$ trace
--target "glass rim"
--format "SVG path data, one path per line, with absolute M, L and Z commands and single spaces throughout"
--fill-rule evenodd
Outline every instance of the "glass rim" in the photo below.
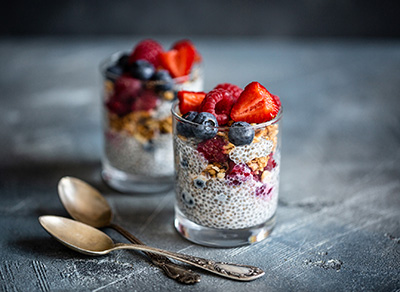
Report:
M 254 130 L 262 128 L 278 123 L 281 119 L 283 115 L 283 109 L 282 104 L 278 113 L 276 117 L 273 119 L 269 121 L 263 123 L 257 124 L 251 124 Z M 194 126 L 198 125 L 198 124 L 191 121 L 185 119 L 180 116 L 177 110 L 178 104 L 179 104 L 179 100 L 175 100 L 172 105 L 171 110 L 171 112 L 175 119 L 179 120 L 178 121 L 186 123 Z M 225 131 L 229 130 L 230 126 L 220 126 L 216 127 L 213 128 L 217 128 L 220 131 Z
M 107 77 L 112 79 L 116 79 L 122 75 L 115 74 L 111 72 L 107 72 L 106 70 L 108 66 L 114 63 L 124 54 L 128 54 L 128 52 L 124 51 L 118 51 L 114 53 L 105 58 L 101 61 L 100 60 L 99 68 L 100 72 L 103 77 Z M 203 69 L 202 62 L 195 62 L 189 74 L 187 75 L 182 76 L 173 78 L 171 77 L 174 84 L 181 84 L 187 81 L 191 81 L 195 79 L 193 79 L 193 74 L 196 70 L 197 71 L 201 73 Z M 146 83 L 162 84 L 168 82 L 166 82 L 159 80 L 156 81 L 152 80 L 140 80 L 141 82 Z

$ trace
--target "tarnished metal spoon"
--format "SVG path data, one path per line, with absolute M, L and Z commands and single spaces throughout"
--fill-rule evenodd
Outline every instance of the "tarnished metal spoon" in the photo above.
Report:
M 59 181 L 58 188 L 58 192 L 62 203 L 72 218 L 97 228 L 107 227 L 112 228 L 124 236 L 130 241 L 135 244 L 144 245 L 144 243 L 120 226 L 112 222 L 113 216 L 111 208 L 106 199 L 101 195 L 99 191 L 85 182 L 77 178 L 71 177 L 64 177 Z M 167 276 L 179 282 L 186 284 L 193 284 L 200 281 L 200 275 L 196 273 L 184 266 L 172 262 L 167 257 L 156 254 L 145 252 L 153 264 L 161 268 Z
M 227 278 L 242 281 L 250 281 L 258 278 L 264 275 L 264 271 L 256 267 L 252 266 L 220 262 L 182 254 L 142 245 L 121 243 L 115 243 L 103 232 L 86 224 L 74 220 L 56 216 L 40 216 L 39 221 L 43 228 L 64 245 L 76 251 L 90 255 L 104 255 L 116 250 L 124 249 L 128 249 L 144 251 L 162 255 L 197 267 Z

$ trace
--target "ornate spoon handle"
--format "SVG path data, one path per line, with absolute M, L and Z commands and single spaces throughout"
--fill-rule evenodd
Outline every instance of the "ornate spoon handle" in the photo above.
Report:
M 264 275 L 264 271 L 259 268 L 253 266 L 236 264 L 229 263 L 223 262 L 218 262 L 201 258 L 178 253 L 163 250 L 147 246 L 133 244 L 117 243 L 112 250 L 121 249 L 129 249 L 145 251 L 162 255 L 169 257 L 174 259 L 200 268 L 211 272 L 219 275 L 225 277 L 236 280 L 243 281 L 250 281 L 258 278 Z
M 185 267 L 178 264 L 171 262 L 167 257 L 162 255 L 144 251 L 144 252 L 150 259 L 152 263 L 160 268 L 164 271 L 167 276 L 181 283 L 188 284 L 192 284 L 200 282 L 200 275 Z M 121 234 L 130 241 L 135 244 L 140 245 L 145 245 L 145 244 L 129 232 L 122 227 L 118 225 L 111 223 L 108 227 L 112 228 Z

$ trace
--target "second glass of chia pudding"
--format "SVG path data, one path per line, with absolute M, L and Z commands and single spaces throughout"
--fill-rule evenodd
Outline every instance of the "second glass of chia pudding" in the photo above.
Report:
M 258 242 L 267 237 L 273 229 L 278 201 L 280 160 L 280 123 L 282 116 L 282 107 L 279 97 L 272 94 L 258 82 L 252 82 L 246 86 L 244 90 L 235 85 L 227 83 L 217 85 L 214 89 L 207 93 L 202 92 L 178 91 L 179 102 L 175 103 L 172 109 L 173 114 L 174 144 L 176 179 L 175 227 L 181 235 L 193 242 L 207 246 L 228 247 L 243 245 Z
M 188 40 L 182 40 L 173 44 L 170 50 L 166 50 L 155 40 L 147 39 L 138 43 L 130 53 L 121 52 L 114 54 L 103 62 L 100 67 L 104 84 L 103 96 L 104 146 L 104 153 L 102 161 L 102 176 L 108 185 L 121 192 L 138 192 L 145 193 L 165 191 L 172 188 L 174 174 L 173 159 L 171 106 L 174 101 L 179 90 L 189 90 L 198 91 L 203 89 L 203 77 L 201 57 L 193 43 Z

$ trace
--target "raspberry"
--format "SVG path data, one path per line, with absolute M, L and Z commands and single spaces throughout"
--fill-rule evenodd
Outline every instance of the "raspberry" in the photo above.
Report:
M 123 116 L 129 113 L 130 111 L 130 103 L 120 101 L 116 99 L 112 98 L 106 103 L 106 106 L 110 112 L 112 112 L 118 115 L 119 116 Z
M 268 185 L 264 184 L 256 189 L 255 194 L 258 197 L 266 198 L 271 194 L 273 187 L 269 187 Z
M 115 98 L 119 100 L 120 101 L 127 101 L 131 100 L 138 95 L 139 92 L 141 88 L 141 83 L 139 80 L 126 76 L 121 76 L 121 77 L 117 79 L 114 86 Z
M 239 185 L 249 180 L 254 178 L 251 169 L 245 164 L 235 164 L 232 162 L 230 162 L 228 173 L 226 177 L 227 180 L 233 185 Z
M 155 108 L 159 105 L 160 101 L 158 97 L 153 91 L 149 90 L 145 90 L 141 92 L 140 96 L 137 97 L 132 104 L 131 109 L 133 111 L 147 111 L 151 110 Z
M 228 83 L 221 83 L 223 84 L 219 84 L 213 89 L 223 89 L 227 90 L 231 93 L 235 100 L 236 101 L 239 97 L 240 95 L 243 91 L 243 89 L 236 85 Z
M 223 125 L 227 123 L 230 119 L 230 113 L 233 105 L 235 101 L 232 95 L 228 90 L 222 89 L 214 89 L 207 93 L 201 105 L 201 112 L 208 112 L 214 115 L 217 119 L 219 125 Z
M 212 162 L 216 162 L 223 163 L 228 160 L 228 155 L 224 153 L 224 149 L 223 148 L 226 144 L 225 140 L 221 137 L 219 136 L 215 136 L 214 138 L 203 141 L 198 144 L 197 149 L 198 151 L 202 153 L 207 160 L 212 163 Z
M 270 171 L 277 166 L 276 162 L 275 161 L 272 157 L 273 155 L 271 154 L 267 163 L 266 168 L 265 166 L 264 170 Z
M 147 39 L 140 42 L 134 49 L 132 53 L 129 58 L 129 63 L 132 63 L 138 60 L 145 60 L 154 65 L 156 69 L 159 65 L 159 54 L 164 51 L 163 50 L 162 46 L 157 42 L 151 39 Z

